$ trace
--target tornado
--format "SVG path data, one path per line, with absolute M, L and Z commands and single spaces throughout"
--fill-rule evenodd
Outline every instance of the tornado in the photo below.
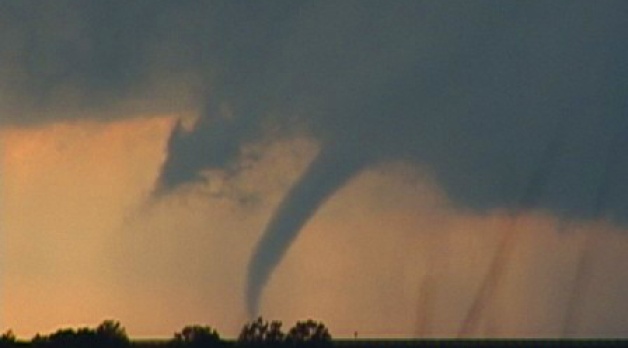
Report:
M 248 266 L 248 275 L 246 289 L 247 312 L 252 318 L 258 315 L 261 295 L 273 272 L 282 259 L 302 228 L 324 203 L 339 189 L 364 168 L 367 163 L 365 156 L 356 156 L 356 152 L 337 146 L 327 146 L 322 148 L 305 172 L 292 187 L 272 216 L 255 248 L 253 255 Z

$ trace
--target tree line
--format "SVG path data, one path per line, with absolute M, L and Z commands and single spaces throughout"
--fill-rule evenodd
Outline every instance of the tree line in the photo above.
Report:
M 247 323 L 242 328 L 238 337 L 235 341 L 224 340 L 215 329 L 209 326 L 197 325 L 185 326 L 180 332 L 175 332 L 172 338 L 164 342 L 159 346 L 176 348 L 227 347 L 227 346 L 264 348 L 269 347 L 317 347 L 324 348 L 331 347 L 332 338 L 326 326 L 321 322 L 312 320 L 298 321 L 287 333 L 282 330 L 282 322 L 274 320 L 269 322 L 258 316 L 257 319 Z M 26 342 L 18 340 L 10 329 L 0 336 L 0 348 L 32 347 L 37 348 L 130 348 L 137 345 L 129 339 L 125 329 L 118 321 L 106 320 L 95 328 L 80 328 L 76 329 L 66 328 L 60 329 L 49 335 L 35 335 L 31 340 Z

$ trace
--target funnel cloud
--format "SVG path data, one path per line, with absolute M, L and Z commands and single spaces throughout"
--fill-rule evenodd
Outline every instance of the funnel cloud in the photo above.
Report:
M 325 148 L 312 162 L 306 172 L 290 190 L 276 211 L 267 226 L 249 264 L 246 297 L 247 295 L 247 309 L 250 315 L 256 315 L 259 311 L 259 304 L 261 292 L 271 276 L 274 269 L 281 260 L 285 252 L 297 236 L 299 231 L 308 220 L 327 199 L 362 169 L 365 163 L 363 159 L 343 153 L 343 149 L 333 148 L 334 149 Z

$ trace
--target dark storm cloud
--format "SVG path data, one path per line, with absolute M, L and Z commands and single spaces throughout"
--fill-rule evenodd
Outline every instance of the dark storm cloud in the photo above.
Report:
M 141 47 L 147 40 L 142 33 L 146 33 L 148 28 L 143 27 L 141 19 L 149 16 L 139 16 L 138 10 L 130 6 L 119 9 L 120 4 L 99 2 L 80 3 L 71 1 L 51 2 L 16 2 L 2 1 L 1 5 L 2 27 L 0 36 L 3 46 L 1 53 L 2 83 L 1 87 L 3 95 L 2 105 L 3 123 L 25 123 L 40 122 L 67 113 L 76 113 L 77 109 L 85 107 L 108 107 L 124 98 L 140 81 L 145 74 L 140 63 L 143 58 Z
M 260 289 L 301 226 L 335 190 L 365 167 L 403 158 L 430 170 L 458 208 L 484 211 L 495 208 L 549 210 L 563 217 L 582 219 L 609 216 L 623 222 L 628 216 L 628 185 L 621 178 L 628 168 L 625 156 L 615 156 L 612 175 L 606 174 L 608 151 L 623 155 L 628 149 L 625 141 L 611 141 L 626 113 L 628 62 L 628 4 L 622 1 L 568 1 L 534 2 L 497 1 L 297 2 L 136 2 L 36 2 L 2 3 L 2 101 L 3 123 L 40 122 L 48 117 L 77 117 L 85 110 L 106 110 L 119 107 L 156 110 L 185 108 L 183 100 L 196 100 L 202 115 L 190 131 L 178 126 L 173 130 L 159 184 L 160 192 L 201 179 L 208 168 L 237 172 L 247 158 L 242 150 L 245 146 L 299 132 L 318 139 L 323 158 L 337 152 L 355 165 L 339 166 L 338 170 L 317 168 L 329 162 L 318 158 L 292 189 L 267 228 L 253 260 L 268 262 L 268 266 L 251 266 L 249 308 L 256 308 Z M 605 205 L 595 202 L 600 182 L 613 183 L 604 195 Z M 305 210 L 297 223 L 290 216 L 300 205 Z M 320 185 L 321 196 L 309 197 L 313 184 Z
M 416 3 L 319 5 L 304 8 L 285 19 L 290 35 L 279 38 L 278 50 L 262 57 L 240 87 L 232 80 L 228 85 L 229 96 L 248 96 L 244 102 L 234 101 L 241 109 L 232 121 L 230 136 L 210 136 L 214 127 L 202 122 L 187 136 L 221 142 L 213 146 L 231 149 L 258 136 L 250 127 L 271 114 L 280 124 L 290 124 L 290 117 L 302 118 L 297 124 L 307 124 L 312 135 L 320 140 L 323 155 L 345 151 L 371 165 L 400 158 L 428 166 L 458 207 L 481 211 L 498 207 L 514 209 L 548 209 L 562 216 L 583 219 L 607 215 L 623 220 L 627 214 L 625 199 L 612 198 L 626 189 L 624 181 L 613 182 L 614 191 L 605 198 L 610 202 L 603 211 L 596 209 L 596 189 L 603 180 L 609 140 L 626 112 L 626 26 L 622 18 L 627 6 L 621 3 L 553 2 L 549 3 Z M 354 166 L 333 174 L 333 169 L 317 168 L 318 158 L 292 189 L 268 225 L 249 268 L 248 303 L 250 311 L 256 312 L 261 288 L 302 225 L 339 186 L 367 165 Z M 236 150 L 213 155 L 200 151 L 190 163 L 199 165 L 193 173 L 212 166 L 213 158 L 232 154 L 230 163 L 238 160 Z M 172 150 L 162 173 L 163 182 L 182 175 L 177 166 L 168 165 L 185 155 Z M 322 195 L 300 194 L 317 181 Z M 614 170 L 625 171 L 625 159 L 618 159 Z M 255 56 L 255 47 L 251 46 L 239 53 Z M 308 214 L 293 214 L 292 209 L 306 209 Z M 326 172 L 323 178 L 314 179 L 316 173 Z M 260 30 L 283 26 L 275 23 Z M 206 117 L 220 120 L 213 112 Z
M 85 117 L 114 117 L 131 113 L 174 111 L 196 106 L 197 98 L 205 98 L 210 80 L 217 79 L 225 72 L 232 78 L 244 72 L 245 61 L 254 58 L 238 56 L 239 46 L 269 39 L 257 36 L 253 29 L 256 24 L 251 15 L 259 12 L 255 5 L 246 6 L 242 3 L 194 1 L 60 1 L 27 1 L 18 2 L 0 1 L 0 41 L 2 45 L 0 52 L 0 107 L 2 124 L 29 124 Z M 242 23 L 248 23 L 250 27 L 241 28 Z
M 523 5 L 511 2 L 442 4 L 414 2 L 370 5 L 352 3 L 305 6 L 276 18 L 257 19 L 256 31 L 269 33 L 255 36 L 270 39 L 269 49 L 253 39 L 233 51 L 248 58 L 235 57 L 243 70 L 223 71 L 225 80 L 215 87 L 221 95 L 210 103 L 224 102 L 232 105 L 235 115 L 229 119 L 218 114 L 216 106 L 206 107 L 205 117 L 189 135 L 229 150 L 211 154 L 197 151 L 198 157 L 190 159 L 198 171 L 217 156 L 237 161 L 238 148 L 243 143 L 256 141 L 262 134 L 262 123 L 268 121 L 282 127 L 295 124 L 305 127 L 324 144 L 331 143 L 354 147 L 357 153 L 366 154 L 375 162 L 400 157 L 429 165 L 460 206 L 488 209 L 497 206 L 516 207 L 549 142 L 555 141 L 557 127 L 563 127 L 560 144 L 556 145 L 556 170 L 550 175 L 551 188 L 538 194 L 544 206 L 562 213 L 591 215 L 596 186 L 604 167 L 601 161 L 618 119 L 625 114 L 625 26 L 620 16 L 626 5 L 619 3 L 592 4 L 577 2 Z M 181 175 L 176 166 L 162 174 Z M 625 207 L 616 206 L 608 210 L 624 211 Z M 175 160 L 178 152 L 173 152 L 169 159 Z

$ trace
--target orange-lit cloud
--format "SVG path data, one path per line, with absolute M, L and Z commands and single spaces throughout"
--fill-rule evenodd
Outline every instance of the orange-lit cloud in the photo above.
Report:
M 12 326 L 18 332 L 28 334 L 60 324 L 85 321 L 89 317 L 106 314 L 108 292 L 106 259 L 103 250 L 128 209 L 150 190 L 156 171 L 161 160 L 164 143 L 172 118 L 165 116 L 111 123 L 83 122 L 58 124 L 37 128 L 2 130 L 3 153 L 2 230 L 2 310 L 0 314 L 2 325 Z
M 146 201 L 159 170 L 173 117 L 163 116 L 108 123 L 87 122 L 54 124 L 38 128 L 2 130 L 3 158 L 1 289 L 0 329 L 13 328 L 20 338 L 53 331 L 61 326 L 95 325 L 106 317 L 121 320 L 133 337 L 167 337 L 186 324 L 206 323 L 216 327 L 224 336 L 235 336 L 246 318 L 243 295 L 246 265 L 263 228 L 279 201 L 317 151 L 316 144 L 306 139 L 286 140 L 263 148 L 261 160 L 237 176 L 226 180 L 208 172 L 209 184 L 185 188 L 156 202 Z M 615 266 L 628 261 L 624 253 L 628 240 L 620 228 L 602 222 L 566 223 L 544 212 L 531 212 L 517 216 L 499 210 L 480 215 L 454 210 L 437 183 L 419 169 L 395 162 L 366 171 L 332 197 L 309 222 L 273 276 L 262 298 L 262 312 L 266 317 L 283 320 L 286 327 L 305 316 L 323 320 L 336 336 L 383 336 L 396 337 L 417 335 L 455 336 L 505 231 L 516 228 L 516 248 L 508 260 L 506 275 L 482 316 L 476 336 L 556 336 L 562 333 L 567 300 L 587 235 L 598 239 L 592 258 L 593 277 L 588 278 L 575 331 L 583 335 L 622 335 L 628 281 Z M 256 197 L 245 204 L 215 192 L 230 191 Z

